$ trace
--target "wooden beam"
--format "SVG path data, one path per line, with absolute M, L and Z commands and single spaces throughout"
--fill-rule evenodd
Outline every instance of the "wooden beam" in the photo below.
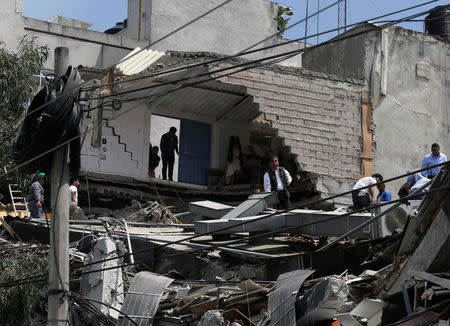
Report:
M 362 135 L 363 145 L 362 152 L 360 156 L 362 160 L 362 164 L 361 171 L 363 175 L 371 175 L 374 173 L 373 150 L 373 134 L 370 129 L 370 125 L 372 120 L 372 108 L 369 99 L 369 93 L 364 91 L 361 94 L 362 109 L 361 116 L 361 121 Z

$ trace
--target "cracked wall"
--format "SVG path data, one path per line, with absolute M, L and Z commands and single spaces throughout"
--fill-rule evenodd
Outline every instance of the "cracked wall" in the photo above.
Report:
M 448 85 L 450 78 L 450 44 L 437 37 L 397 27 L 388 27 L 351 38 L 319 47 L 307 52 L 303 57 L 304 66 L 309 69 L 336 74 L 344 78 L 358 78 L 365 83 L 365 91 L 370 92 L 370 103 L 372 107 L 372 119 L 370 126 L 373 132 L 373 153 L 374 171 L 382 174 L 386 179 L 420 168 L 423 157 L 430 152 L 431 144 L 435 142 L 440 144 L 442 152 L 448 155 L 450 151 L 450 114 L 448 106 L 450 91 Z M 387 187 L 395 197 L 400 186 L 405 180 L 391 182 Z M 374 25 L 366 24 L 347 32 L 346 34 L 354 33 L 362 29 L 371 29 Z
M 450 151 L 450 114 L 448 108 L 450 69 L 450 50 L 449 43 L 441 41 L 431 36 L 398 28 L 386 29 L 387 52 L 384 57 L 387 68 L 384 74 L 386 94 L 380 96 L 379 106 L 374 105 L 373 120 L 376 126 L 374 137 L 375 144 L 374 159 L 376 172 L 380 172 L 387 178 L 405 173 L 410 170 L 420 169 L 423 157 L 430 152 L 431 143 L 438 142 L 442 152 L 448 155 Z M 405 180 L 400 180 L 387 185 L 388 189 L 396 196 L 398 189 Z
M 238 72 L 231 76 L 219 78 L 223 82 L 246 86 L 248 94 L 253 96 L 261 111 L 283 141 L 285 146 L 289 147 L 302 171 L 309 172 L 316 176 L 315 182 L 316 188 L 322 196 L 326 196 L 349 190 L 361 172 L 361 98 L 362 82 L 345 80 L 319 73 L 282 68 L 276 69 L 259 69 L 255 68 L 248 71 Z M 343 203 L 348 203 L 348 199 L 339 198 L 336 202 Z

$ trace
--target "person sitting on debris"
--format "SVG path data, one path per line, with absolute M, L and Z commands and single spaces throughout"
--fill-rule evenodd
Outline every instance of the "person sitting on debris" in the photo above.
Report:
M 287 188 L 290 184 L 292 182 L 292 178 L 288 171 L 279 165 L 278 156 L 272 156 L 269 165 L 271 166 L 268 170 L 264 175 L 264 191 L 266 192 L 277 191 L 278 198 L 279 202 L 278 209 L 286 209 L 290 208 L 290 194 Z
M 35 182 L 31 185 L 29 193 L 28 199 L 30 210 L 30 217 L 35 218 L 42 218 L 42 210 L 44 202 L 44 190 L 43 185 L 45 181 L 45 173 L 38 173 Z
M 78 206 L 78 187 L 80 184 L 79 178 L 78 177 L 74 177 L 70 179 L 69 194 L 69 218 L 75 220 L 84 220 L 85 218 L 83 210 Z
M 433 143 L 431 147 L 431 153 L 425 156 L 422 162 L 421 169 L 423 169 L 439 164 L 447 162 L 447 160 L 446 155 L 440 153 L 440 148 L 439 144 L 435 143 Z M 426 170 L 422 171 L 421 174 L 429 179 L 431 179 L 438 174 L 442 166 L 438 166 L 440 167 L 436 167 Z
M 391 194 L 387 189 L 386 191 L 386 186 L 383 182 L 383 184 L 378 184 L 377 187 L 379 193 L 376 200 L 378 202 L 388 202 L 392 200 L 391 198 Z
M 160 158 L 158 154 L 159 150 L 158 146 L 150 146 L 151 150 L 150 149 L 149 159 L 148 170 L 148 174 L 150 178 L 155 178 L 155 170 L 157 166 L 158 166 L 160 162 Z
M 369 177 L 364 177 L 358 180 L 356 184 L 354 185 L 353 190 L 357 190 L 361 188 L 367 187 L 369 188 L 362 189 L 358 191 L 353 191 L 352 196 L 353 206 L 355 210 L 366 208 L 370 207 L 371 203 L 375 203 L 375 198 L 373 186 L 377 183 L 383 181 L 383 177 L 377 173 Z
M 174 180 L 173 179 L 173 171 L 175 159 L 175 151 L 179 156 L 178 143 L 178 139 L 176 135 L 175 136 L 177 129 L 174 127 L 170 127 L 169 131 L 161 137 L 160 146 L 162 157 L 163 164 L 162 169 L 163 180 L 167 180 L 167 167 L 168 169 L 168 176 L 170 181 Z

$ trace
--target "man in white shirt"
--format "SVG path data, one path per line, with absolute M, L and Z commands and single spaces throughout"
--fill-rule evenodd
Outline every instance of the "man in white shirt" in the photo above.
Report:
M 80 184 L 78 177 L 74 177 L 70 179 L 69 194 L 69 201 L 70 205 L 74 205 L 77 206 L 78 204 L 78 193 L 77 188 Z
M 290 208 L 290 204 L 289 197 L 290 199 L 290 194 L 287 188 L 290 184 L 292 182 L 292 178 L 287 170 L 279 166 L 278 156 L 272 156 L 269 165 L 271 166 L 268 170 L 264 175 L 264 191 L 267 192 L 276 191 L 278 196 L 279 202 L 278 209 L 286 209 Z
M 364 177 L 358 180 L 358 182 L 354 185 L 352 194 L 353 208 L 356 210 L 370 207 L 371 203 L 376 203 L 376 198 L 374 194 L 374 185 L 378 183 L 383 181 L 383 177 L 377 173 L 369 177 Z
M 78 177 L 74 177 L 70 179 L 69 194 L 69 203 L 70 207 L 69 212 L 69 218 L 72 219 L 80 220 L 84 220 L 85 218 L 83 211 L 79 206 L 78 208 L 78 190 L 77 188 L 80 184 Z

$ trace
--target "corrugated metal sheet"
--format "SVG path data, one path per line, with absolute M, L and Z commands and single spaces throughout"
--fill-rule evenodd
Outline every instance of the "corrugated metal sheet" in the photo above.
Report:
M 129 289 L 123 305 L 122 312 L 131 318 L 140 326 L 145 326 L 152 325 L 155 314 L 162 296 L 165 290 L 173 281 L 173 279 L 169 278 L 149 272 L 139 272 L 136 276 Z M 122 316 L 118 324 L 120 326 L 129 326 L 133 325 L 132 321 Z
M 269 294 L 268 304 L 268 308 L 271 318 L 270 326 L 291 326 L 296 324 L 295 303 L 298 291 L 303 283 L 315 270 L 297 270 L 282 274 L 278 277 L 275 290 Z
M 160 58 L 166 54 L 163 52 L 146 49 L 143 50 L 139 47 L 137 47 L 121 60 L 116 66 L 123 74 L 128 75 L 138 74 L 146 69 Z
M 145 88 L 139 91 L 129 93 L 123 98 L 137 98 L 146 97 L 152 102 L 156 103 L 156 107 L 161 109 L 168 110 L 167 115 L 170 116 L 170 110 L 213 117 L 217 119 L 228 119 L 236 121 L 251 121 L 261 113 L 258 108 L 258 104 L 254 103 L 251 97 L 246 93 L 246 87 L 213 80 L 211 80 L 197 84 L 195 83 L 204 80 L 208 77 L 195 78 L 195 76 L 209 72 L 207 67 L 199 67 L 166 75 L 157 78 L 158 81 L 149 79 L 143 79 L 136 83 L 123 84 L 121 91 L 128 91 L 139 88 Z M 137 50 L 137 48 L 118 64 L 118 68 L 122 69 L 124 74 L 128 75 L 135 74 L 143 71 L 160 59 L 160 62 L 170 60 L 170 58 L 162 52 L 147 50 L 141 52 L 132 57 L 131 54 Z M 189 78 L 181 83 L 176 81 L 184 78 Z M 174 84 L 159 84 L 172 81 Z M 184 83 L 194 85 L 182 87 Z M 152 88 L 145 89 L 146 84 Z M 165 114 L 163 111 L 158 113 Z M 143 72 L 141 76 L 146 75 Z

